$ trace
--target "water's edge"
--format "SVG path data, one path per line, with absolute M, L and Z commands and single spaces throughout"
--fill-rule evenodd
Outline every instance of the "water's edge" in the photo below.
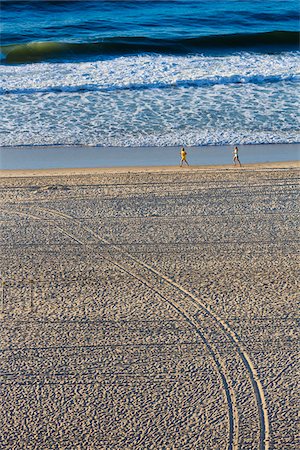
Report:
M 78 168 L 91 168 L 128 167 L 167 166 L 178 165 L 180 161 L 180 147 L 174 147 L 121 147 L 52 146 L 23 146 L 19 147 L 0 147 L 0 169 L 4 170 L 25 169 Z M 293 144 L 239 145 L 241 164 L 290 161 L 300 160 L 300 144 Z M 232 146 L 220 146 L 187 147 L 188 160 L 191 165 L 215 165 L 230 164 L 232 160 Z

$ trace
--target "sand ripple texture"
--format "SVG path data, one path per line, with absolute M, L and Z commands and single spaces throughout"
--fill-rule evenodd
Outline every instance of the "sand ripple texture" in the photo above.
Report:
M 207 171 L 188 170 L 168 173 L 134 173 L 1 179 L 1 273 L 3 282 L 1 296 L 1 449 L 203 449 L 208 450 L 267 449 L 296 449 L 297 379 L 296 364 L 299 338 L 297 324 L 297 258 L 299 250 L 299 170 L 275 170 Z

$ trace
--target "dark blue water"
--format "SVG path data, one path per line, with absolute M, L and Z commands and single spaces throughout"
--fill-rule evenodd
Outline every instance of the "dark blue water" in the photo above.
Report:
M 40 42 L 71 43 L 79 45 L 62 48 L 58 46 L 50 48 L 46 46 L 24 48 L 4 49 L 7 62 L 24 62 L 50 59 L 70 60 L 70 58 L 83 59 L 90 55 L 104 56 L 125 54 L 158 53 L 179 54 L 218 50 L 253 49 L 261 49 L 267 51 L 289 50 L 296 49 L 298 45 L 299 11 L 299 2 L 294 0 L 176 0 L 124 1 L 120 0 L 100 1 L 69 1 L 2 1 L 2 46 Z
M 299 0 L 224 0 L 72 1 L 1 1 L 2 38 L 1 43 L 0 85 L 1 143 L 6 146 L 23 145 L 74 145 L 142 147 L 189 145 L 250 144 L 300 142 L 300 127 L 298 109 L 300 88 L 299 39 Z

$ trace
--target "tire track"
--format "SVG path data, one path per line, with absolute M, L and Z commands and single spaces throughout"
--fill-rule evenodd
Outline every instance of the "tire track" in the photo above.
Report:
M 260 450 L 269 450 L 269 445 L 270 433 L 267 408 L 264 392 L 255 367 L 248 353 L 240 343 L 238 337 L 225 321 L 185 288 L 167 276 L 125 251 L 121 251 L 116 244 L 112 244 L 100 236 L 87 226 L 82 224 L 75 218 L 71 216 L 55 210 L 36 207 L 36 209 L 55 217 L 64 219 L 68 221 L 79 222 L 80 229 L 92 234 L 97 240 L 106 244 L 110 244 L 119 254 L 128 258 L 135 264 L 145 269 L 150 274 L 158 277 L 193 301 L 200 308 L 203 314 L 211 319 L 234 345 L 244 366 L 246 369 L 250 378 L 253 390 L 255 395 L 260 424 Z M 229 413 L 230 433 L 228 448 L 234 450 L 238 448 L 238 411 L 234 392 L 230 378 L 224 363 L 217 350 L 203 333 L 203 327 L 199 318 L 200 310 L 194 317 L 184 309 L 177 302 L 169 300 L 160 290 L 156 288 L 143 277 L 132 272 L 132 270 L 110 257 L 101 255 L 106 259 L 123 271 L 127 273 L 138 280 L 157 294 L 176 309 L 195 330 L 201 337 L 207 347 L 220 375 L 225 390 Z M 52 220 L 52 224 L 63 233 L 85 247 L 89 245 L 56 224 L 56 220 Z M 41 219 L 40 216 L 31 216 L 37 219 Z M 25 215 L 30 215 L 26 211 Z
M 186 289 L 171 279 L 152 267 L 136 258 L 126 251 L 121 252 L 125 254 L 137 264 L 144 267 L 150 272 L 164 280 L 194 301 L 197 305 L 201 307 L 202 311 L 209 315 L 220 327 L 235 346 L 246 369 L 250 377 L 253 389 L 256 399 L 257 409 L 260 422 L 260 450 L 269 450 L 270 440 L 270 429 L 267 406 L 263 388 L 256 369 L 252 361 L 250 356 L 246 350 L 241 344 L 238 337 L 235 333 L 223 319 L 209 308 L 198 298 L 191 293 Z M 70 220 L 76 221 L 76 218 L 66 214 L 53 210 L 41 208 L 38 208 L 51 214 Z M 100 236 L 91 229 L 85 225 L 80 227 L 92 234 L 101 242 L 101 241 L 108 245 L 110 243 Z M 116 249 L 116 250 L 120 252 L 117 245 L 113 245 Z M 199 327 L 199 324 L 198 318 L 196 321 Z
M 190 314 L 175 301 L 168 298 L 158 289 L 151 284 L 148 280 L 133 272 L 125 266 L 114 259 L 108 256 L 101 255 L 102 258 L 119 268 L 118 269 L 132 277 L 148 288 L 176 310 L 194 330 L 199 336 L 208 350 L 216 369 L 223 387 L 228 409 L 229 434 L 227 450 L 238 450 L 238 441 L 239 431 L 238 426 L 239 422 L 238 417 L 238 409 L 232 382 L 226 367 L 217 349 L 213 344 L 209 342 L 207 337 L 201 329 L 201 325 L 197 319 Z M 72 233 L 70 233 L 60 226 L 56 224 L 55 220 L 50 220 L 49 222 L 62 233 L 84 246 L 89 246 L 89 244 L 78 238 Z M 51 210 L 45 210 L 42 208 L 36 207 L 36 209 L 41 210 L 55 216 L 59 216 L 65 219 L 70 220 L 71 217 L 65 216 L 64 214 Z M 39 216 L 26 212 L 20 212 L 20 214 L 40 220 Z M 88 231 L 95 235 L 98 239 L 102 239 L 87 227 L 83 227 Z
M 122 251 L 122 254 L 128 257 L 137 264 L 145 268 L 151 273 L 157 276 L 184 294 L 199 306 L 200 306 L 203 312 L 209 316 L 216 322 L 236 348 L 241 359 L 250 377 L 253 389 L 256 399 L 257 409 L 260 422 L 260 450 L 268 450 L 270 441 L 270 429 L 267 406 L 262 385 L 259 378 L 257 371 L 248 353 L 241 344 L 238 337 L 225 321 L 218 315 L 205 305 L 201 300 L 186 289 L 170 278 L 166 276 L 154 268 L 136 258 L 126 251 Z M 37 207 L 41 211 L 49 213 L 57 217 L 65 218 L 68 221 L 72 220 L 76 222 L 76 218 L 59 211 Z M 91 229 L 85 225 L 83 225 L 78 221 L 82 228 L 102 242 L 109 245 L 109 242 Z M 112 248 L 115 248 L 119 253 L 120 251 L 117 245 L 112 245 Z M 198 319 L 195 319 L 199 328 L 200 323 Z M 112 259 L 111 262 L 116 264 Z M 134 276 L 132 273 L 128 272 L 130 274 Z M 161 296 L 160 292 L 157 293 Z

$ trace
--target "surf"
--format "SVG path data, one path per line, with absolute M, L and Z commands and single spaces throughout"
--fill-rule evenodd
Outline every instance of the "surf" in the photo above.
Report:
M 287 52 L 278 55 L 272 54 L 266 55 L 247 53 L 218 57 L 213 57 L 201 55 L 187 56 L 154 55 L 126 56 L 105 60 L 92 62 L 23 64 L 18 66 L 4 65 L 0 67 L 1 82 L 0 95 L 9 95 L 47 93 L 97 92 L 161 90 L 188 88 L 202 88 L 229 85 L 266 85 L 285 82 L 296 83 L 300 81 L 299 57 L 300 52 Z
M 7 64 L 30 63 L 52 60 L 57 61 L 83 60 L 89 57 L 110 57 L 126 55 L 151 54 L 161 54 L 180 55 L 206 53 L 247 51 L 276 52 L 299 50 L 299 33 L 290 31 L 273 31 L 262 33 L 246 33 L 201 36 L 190 38 L 156 39 L 145 37 L 130 37 L 122 36 L 118 37 L 104 38 L 100 41 L 88 43 L 75 43 L 48 41 L 31 42 L 1 46 L 2 62 Z

